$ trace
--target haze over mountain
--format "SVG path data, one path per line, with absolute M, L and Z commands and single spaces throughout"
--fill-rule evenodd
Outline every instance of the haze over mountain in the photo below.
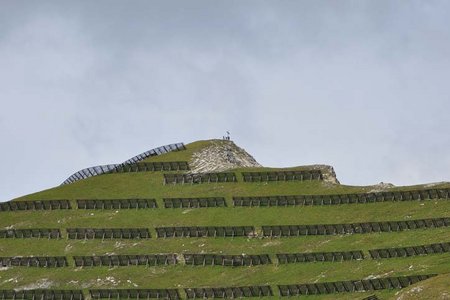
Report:
M 2 0 L 0 4 L 0 128 L 1 150 L 0 199 L 4 201 L 58 184 L 74 171 L 93 165 L 118 162 L 137 153 L 175 141 L 189 141 L 221 137 L 228 129 L 235 140 L 265 166 L 282 166 L 324 164 L 335 166 L 343 183 L 364 185 L 385 182 L 403 185 L 449 180 L 450 157 L 449 118 L 450 36 L 449 1 L 194 1 L 39 1 Z

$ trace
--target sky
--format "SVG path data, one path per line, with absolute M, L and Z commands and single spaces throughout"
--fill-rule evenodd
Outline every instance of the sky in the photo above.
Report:
M 233 140 L 266 166 L 279 167 L 321 163 L 333 165 L 341 184 L 364 185 L 389 182 L 399 186 L 450 180 L 450 17 L 450 1 L 241 1 L 136 1 L 61 1 L 40 1 L 0 0 L 0 202 L 56 186 L 73 173 L 85 167 L 120 162 L 147 150 L 166 144 L 222 137 L 228 129 Z

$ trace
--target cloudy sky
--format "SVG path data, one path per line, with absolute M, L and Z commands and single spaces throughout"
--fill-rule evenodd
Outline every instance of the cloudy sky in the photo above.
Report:
M 58 185 L 73 172 L 88 166 L 121 162 L 138 153 L 165 144 L 221 137 L 228 129 L 233 139 L 265 166 L 287 166 L 320 163 L 333 165 L 341 182 L 346 184 L 363 185 L 385 182 L 404 185 L 450 180 L 450 32 L 450 1 L 132 1 L 36 1 L 0 0 L 0 165 L 0 201 Z

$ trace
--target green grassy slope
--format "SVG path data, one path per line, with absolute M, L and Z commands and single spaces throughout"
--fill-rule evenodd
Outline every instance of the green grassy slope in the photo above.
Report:
M 448 272 L 447 274 L 443 274 L 425 281 L 417 283 L 409 287 L 397 292 L 395 296 L 399 299 L 404 300 L 411 300 L 430 299 L 443 300 L 450 299 L 450 293 L 449 289 L 450 281 L 450 275 Z
M 65 288 L 156 288 L 213 287 L 270 284 L 277 295 L 276 285 L 358 279 L 374 276 L 396 276 L 435 273 L 450 274 L 450 253 L 403 258 L 376 260 L 368 259 L 368 249 L 409 246 L 450 241 L 450 228 L 422 229 L 401 232 L 280 238 L 247 237 L 225 238 L 177 238 L 157 239 L 154 228 L 160 226 L 232 226 L 253 225 L 260 235 L 262 225 L 327 224 L 418 219 L 450 216 L 450 201 L 444 199 L 434 200 L 321 206 L 248 208 L 232 206 L 232 196 L 243 196 L 314 194 L 334 194 L 367 192 L 374 188 L 330 184 L 316 181 L 302 182 L 243 183 L 240 173 L 249 169 L 235 169 L 239 182 L 185 185 L 163 185 L 163 172 L 144 172 L 101 175 L 19 198 L 14 201 L 29 200 L 67 199 L 72 201 L 73 210 L 0 212 L 0 228 L 61 228 L 64 238 L 59 240 L 35 239 L 0 239 L 0 256 L 29 256 L 34 255 L 69 256 L 69 268 L 28 268 L 24 267 L 0 268 L 0 289 L 36 287 Z M 110 268 L 106 267 L 75 268 L 71 256 L 78 255 L 132 254 L 151 254 L 155 253 L 178 253 L 269 254 L 275 264 L 251 267 L 189 266 L 183 265 L 150 267 L 140 266 Z M 66 240 L 65 229 L 71 227 L 149 227 L 153 238 L 146 240 Z M 276 265 L 275 253 L 298 252 L 343 251 L 363 250 L 367 258 L 361 261 L 305 263 Z M 155 198 L 159 208 L 139 210 L 77 210 L 75 204 L 75 199 L 123 199 L 128 198 Z M 162 198 L 177 197 L 210 197 L 225 197 L 228 208 L 170 209 L 163 208 Z M 211 141 L 200 141 L 188 145 L 186 150 L 149 158 L 146 161 L 189 161 L 194 152 L 209 145 Z M 372 292 L 301 297 L 303 299 L 360 299 Z M 374 292 L 381 299 L 391 299 L 399 290 Z M 423 186 L 397 187 L 392 190 L 405 190 L 423 188 Z M 448 183 L 433 187 L 449 187 Z M 423 299 L 434 299 L 422 294 Z

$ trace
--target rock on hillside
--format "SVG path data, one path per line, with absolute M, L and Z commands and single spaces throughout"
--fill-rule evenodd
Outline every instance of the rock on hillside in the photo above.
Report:
M 249 167 L 262 167 L 252 156 L 243 149 L 237 146 L 234 142 L 225 140 L 212 140 L 211 145 L 193 153 L 191 160 L 189 163 L 191 169 L 191 173 L 197 173 L 220 172 L 236 168 Z M 332 166 L 324 165 L 313 165 L 305 167 L 316 170 L 321 170 L 324 177 L 324 182 L 335 184 L 339 184 L 334 170 Z
M 389 189 L 395 187 L 395 185 L 391 183 L 380 182 L 379 184 L 373 185 L 371 190 L 367 191 L 370 193 L 374 193 L 387 191 Z
M 197 152 L 193 153 L 191 161 L 189 163 L 192 173 L 196 173 L 219 172 L 241 167 L 261 167 L 261 165 L 249 154 L 243 149 L 237 146 L 234 142 L 225 140 L 213 140 L 210 146 L 203 148 Z
M 323 175 L 323 179 L 325 183 L 337 184 L 341 184 L 340 183 L 337 178 L 336 174 L 333 167 L 329 165 L 312 165 L 311 168 L 317 170 L 321 170 Z

